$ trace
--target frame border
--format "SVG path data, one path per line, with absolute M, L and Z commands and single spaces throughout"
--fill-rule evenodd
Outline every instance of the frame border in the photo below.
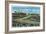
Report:
M 45 3 L 35 2 L 29 2 L 17 1 L 5 1 L 5 34 L 7 34 L 18 33 L 30 32 L 38 32 L 45 31 Z M 22 31 L 17 31 L 15 32 L 16 31 L 10 32 L 9 31 L 9 20 L 8 22 L 9 18 L 8 20 L 9 16 L 9 12 L 7 11 L 9 11 L 8 6 L 9 8 L 9 3 L 18 3 L 29 4 L 34 4 L 43 5 L 43 29 L 35 30 L 28 30 L 24 31 L 26 30 Z

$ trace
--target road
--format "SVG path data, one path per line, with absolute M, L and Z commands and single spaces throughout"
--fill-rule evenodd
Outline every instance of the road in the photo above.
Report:
M 40 23 L 38 22 L 37 22 L 29 20 L 28 19 L 27 18 L 30 18 L 32 16 L 30 15 L 27 16 L 22 18 L 17 19 L 13 20 L 16 21 L 20 23 Z M 23 19 L 27 19 L 26 21 Z
M 24 19 L 26 19 L 32 16 L 30 15 L 27 16 L 22 18 L 18 18 L 22 20 Z

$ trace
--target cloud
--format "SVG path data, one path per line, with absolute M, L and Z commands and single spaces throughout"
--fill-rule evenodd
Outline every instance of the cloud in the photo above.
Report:
M 12 6 L 12 12 L 16 11 L 17 12 L 29 13 L 38 13 L 39 15 L 40 11 L 40 7 L 28 7 L 30 6 L 24 7 L 16 6 Z

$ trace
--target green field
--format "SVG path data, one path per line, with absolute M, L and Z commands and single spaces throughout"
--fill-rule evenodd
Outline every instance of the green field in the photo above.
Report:
M 12 25 L 13 27 L 30 27 L 30 26 L 39 26 L 40 25 L 40 15 L 39 14 L 28 14 L 27 16 L 26 14 L 15 14 L 15 15 L 13 14 L 14 16 L 12 16 L 13 18 L 12 18 L 12 22 L 14 23 Z M 15 15 L 16 15 L 16 16 Z

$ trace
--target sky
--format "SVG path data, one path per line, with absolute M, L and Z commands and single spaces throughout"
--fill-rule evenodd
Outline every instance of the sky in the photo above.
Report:
M 14 13 L 16 11 L 17 12 L 28 13 L 35 13 L 39 14 L 40 12 L 40 7 L 36 7 L 26 6 L 12 6 L 11 11 L 12 9 L 12 13 Z

